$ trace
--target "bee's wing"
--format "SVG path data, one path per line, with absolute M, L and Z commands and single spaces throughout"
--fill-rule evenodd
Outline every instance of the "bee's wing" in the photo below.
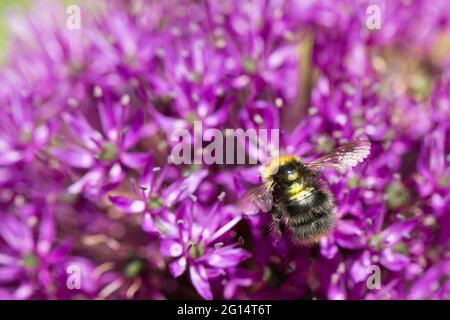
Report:
M 272 207 L 272 198 L 270 190 L 265 185 L 261 185 L 248 189 L 240 198 L 237 205 L 240 210 L 245 214 L 250 215 L 258 213 L 260 211 L 268 212 Z
M 332 167 L 339 168 L 352 167 L 363 161 L 369 154 L 371 145 L 369 141 L 365 140 L 357 140 L 341 146 L 337 148 L 328 154 L 304 165 L 312 169 L 322 169 L 326 167 Z

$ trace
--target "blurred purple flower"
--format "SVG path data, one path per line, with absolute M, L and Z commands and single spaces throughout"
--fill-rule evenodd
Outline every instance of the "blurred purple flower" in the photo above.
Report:
M 56 158 L 74 168 L 87 169 L 87 173 L 68 188 L 70 194 L 77 194 L 88 189 L 95 193 L 103 189 L 117 186 L 125 177 L 124 168 L 139 169 L 145 165 L 148 159 L 148 154 L 140 152 L 130 152 L 129 149 L 134 148 L 141 136 L 141 130 L 144 120 L 143 112 L 137 111 L 131 121 L 125 122 L 129 112 L 129 108 L 120 104 L 98 101 L 98 108 L 102 131 L 100 132 L 92 127 L 82 115 L 63 114 L 69 134 L 64 141 L 64 146 L 51 148 L 51 152 Z M 94 91 L 101 91 L 100 87 L 95 87 Z
M 180 207 L 174 216 L 170 215 L 160 222 L 162 229 L 161 254 L 172 259 L 169 265 L 169 270 L 174 277 L 179 277 L 188 267 L 191 281 L 199 294 L 206 299 L 213 299 L 210 281 L 218 277 L 223 277 L 241 262 L 249 257 L 248 253 L 236 244 L 225 244 L 219 240 L 224 239 L 232 228 L 241 220 L 240 216 L 232 217 L 226 208 L 222 208 L 222 199 L 211 208 L 204 208 L 194 201 L 190 201 Z M 171 220 L 176 219 L 175 224 Z
M 83 5 L 83 25 L 79 31 L 65 28 L 65 8 L 53 1 L 41 1 L 28 13 L 9 14 L 12 34 L 10 48 L 0 72 L 0 189 L 0 298 L 29 299 L 153 299 L 194 297 L 236 299 L 448 299 L 449 226 L 450 66 L 447 43 L 450 24 L 448 1 L 399 3 L 346 0 L 338 3 L 327 1 L 163 1 L 117 0 Z M 370 159 L 349 171 L 326 170 L 321 174 L 336 199 L 334 231 L 316 247 L 297 247 L 282 237 L 276 241 L 270 235 L 270 216 L 264 213 L 242 216 L 235 203 L 249 187 L 261 183 L 258 166 L 207 164 L 174 164 L 167 160 L 176 142 L 170 138 L 176 129 L 185 129 L 192 134 L 195 121 L 202 121 L 203 133 L 207 129 L 280 129 L 280 150 L 309 161 L 352 139 L 370 139 L 372 146 Z M 66 268 L 77 264 L 84 275 L 79 290 L 68 290 Z M 368 5 L 380 6 L 382 29 L 372 31 L 367 27 Z M 366 282 L 373 266 L 380 267 L 381 289 L 369 289 Z M 242 148 L 246 156 L 263 164 L 270 155 L 259 155 L 253 141 Z M 269 137 L 265 151 L 278 147 Z
M 1 242 L 0 253 L 0 282 L 6 286 L 2 293 L 2 299 L 52 298 L 56 296 L 56 284 L 53 276 L 53 272 L 60 267 L 67 257 L 71 248 L 71 241 L 68 240 L 58 245 L 55 244 L 55 224 L 51 213 L 48 209 L 44 209 L 40 215 L 40 217 L 26 213 L 26 207 L 21 210 L 21 216 L 17 217 L 3 213 L 1 214 L 0 235 Z

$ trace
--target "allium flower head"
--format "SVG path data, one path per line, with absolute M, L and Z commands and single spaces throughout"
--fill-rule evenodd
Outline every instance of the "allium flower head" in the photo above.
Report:
M 89 170 L 79 181 L 69 187 L 69 193 L 76 194 L 82 192 L 87 188 L 97 192 L 108 184 L 109 188 L 121 182 L 124 177 L 124 167 L 135 169 L 143 168 L 149 156 L 145 153 L 129 152 L 129 149 L 133 148 L 139 140 L 144 119 L 142 112 L 138 111 L 130 118 L 130 108 L 119 103 L 114 103 L 98 100 L 98 106 L 99 118 L 102 130 L 98 131 L 89 124 L 82 114 L 63 114 L 63 118 L 67 127 L 67 136 L 63 136 L 64 140 L 60 142 L 64 146 L 51 148 L 52 155 L 74 168 Z M 100 87 L 94 87 L 94 94 L 102 95 Z
M 56 296 L 57 284 L 54 277 L 55 269 L 61 268 L 62 264 L 67 257 L 71 247 L 71 242 L 65 242 L 59 245 L 55 244 L 55 225 L 50 210 L 46 209 L 38 216 L 34 215 L 30 210 L 34 211 L 33 208 L 24 207 L 19 210 L 19 217 L 2 213 L 1 217 L 2 221 L 0 228 L 1 243 L 0 252 L 1 271 L 0 281 L 5 287 L 1 290 L 3 299 L 51 298 Z
M 450 57 L 449 53 L 450 13 L 448 1 L 331 1 L 181 0 L 159 1 L 126 0 L 80 2 L 80 26 L 70 23 L 64 2 L 45 0 L 31 4 L 26 12 L 9 13 L 10 35 L 0 70 L 0 299 L 393 299 L 449 299 L 450 199 Z M 370 140 L 370 157 L 350 170 L 324 169 L 316 174 L 334 197 L 335 228 L 314 246 L 298 246 L 283 233 L 279 238 L 272 237 L 272 215 L 257 208 L 252 214 L 242 213 L 242 194 L 262 183 L 261 166 L 277 153 L 291 154 L 306 163 L 313 160 L 352 140 Z M 217 157 L 239 151 L 245 163 L 205 161 L 208 152 Z M 251 138 L 249 132 L 267 132 L 267 139 Z M 225 144 L 228 137 L 236 137 L 235 144 Z M 377 283 L 369 283 L 372 271 Z

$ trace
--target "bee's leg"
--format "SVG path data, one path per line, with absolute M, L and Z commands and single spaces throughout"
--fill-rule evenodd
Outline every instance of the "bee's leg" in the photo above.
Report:
M 282 213 L 280 209 L 275 205 L 274 205 L 271 211 L 272 221 L 273 221 L 272 226 L 272 231 L 275 237 L 279 238 L 280 237 L 281 237 L 283 229 L 281 218 L 282 218 Z

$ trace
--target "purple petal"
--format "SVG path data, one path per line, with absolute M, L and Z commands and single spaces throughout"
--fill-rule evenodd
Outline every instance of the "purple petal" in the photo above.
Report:
M 10 282 L 14 281 L 18 279 L 22 276 L 22 269 L 21 269 L 17 267 L 1 267 L 0 265 L 0 283 L 3 282 Z
M 212 235 L 208 238 L 206 243 L 208 244 L 211 243 L 216 240 L 229 231 L 243 218 L 239 216 L 234 218 L 219 229 Z
M 14 299 L 21 300 L 23 300 L 27 299 L 32 295 L 33 291 L 33 284 L 30 282 L 26 281 L 20 285 L 14 293 L 13 295 Z
M 0 265 L 16 265 L 18 261 L 18 259 L 16 257 L 1 253 L 0 254 Z
M 380 262 L 388 269 L 394 271 L 399 271 L 405 268 L 409 263 L 410 259 L 406 256 L 396 252 L 389 248 L 386 248 L 382 253 L 380 257 Z
M 187 264 L 186 258 L 184 256 L 179 258 L 178 258 L 173 261 L 169 263 L 169 270 L 172 275 L 172 276 L 176 278 L 180 276 L 185 272 Z
M 410 221 L 405 221 L 394 224 L 390 226 L 381 233 L 382 237 L 386 245 L 386 246 L 390 246 L 396 243 L 402 238 L 406 236 L 409 236 L 411 231 L 414 229 L 417 224 L 417 220 L 412 220 Z
M 114 113 L 111 106 L 106 104 L 102 102 L 101 101 L 98 105 L 98 109 L 103 130 L 109 140 L 113 142 L 116 142 L 119 134 L 117 125 Z M 122 106 L 117 106 L 120 107 Z
M 49 212 L 45 211 L 42 216 L 40 224 L 39 237 L 37 244 L 37 248 L 36 249 L 38 253 L 45 256 L 50 250 L 55 237 L 55 227 L 53 218 Z
M 69 254 L 73 246 L 73 241 L 70 239 L 68 239 L 64 241 L 53 250 L 51 252 L 49 256 L 48 255 L 48 260 L 50 263 L 57 264 L 63 261 Z
M 125 174 L 120 164 L 121 163 L 115 163 L 110 169 L 108 173 L 108 174 L 110 181 L 108 182 L 112 183 L 116 183 L 122 181 L 125 175 Z
M 180 119 L 176 118 L 173 118 L 163 115 L 157 111 L 152 107 L 149 108 L 149 109 L 151 113 L 158 125 L 163 131 L 167 133 L 171 133 L 175 131 L 177 129 L 188 128 L 189 126 L 187 121 L 185 120 Z
M 370 252 L 366 249 L 360 256 L 353 264 L 350 269 L 350 275 L 354 281 L 358 283 L 359 282 L 366 280 L 369 275 L 368 273 L 369 267 L 372 263 L 371 264 L 371 259 Z
M 42 125 L 34 129 L 33 136 L 33 138 L 35 145 L 39 146 L 43 146 L 48 142 L 50 134 L 50 131 L 47 125 Z
M 152 188 L 152 183 L 154 179 L 155 174 L 153 170 L 154 166 L 154 162 L 151 156 L 150 155 L 141 175 L 140 176 L 139 181 L 139 185 L 149 190 Z
M 333 241 L 334 237 L 332 236 L 328 236 L 330 237 L 325 238 L 320 241 L 320 251 L 322 255 L 328 259 L 331 259 L 335 257 L 339 250 L 334 240 Z
M 443 261 L 430 268 L 413 283 L 409 290 L 408 299 L 429 299 L 435 290 L 441 286 L 440 280 L 450 275 L 450 261 Z
M 149 233 L 159 234 L 159 231 L 152 216 L 148 213 L 145 213 L 141 223 L 143 230 Z
M 123 145 L 126 150 L 135 146 L 138 141 L 141 137 L 141 130 L 143 126 L 144 122 L 144 115 L 142 111 L 143 110 L 138 110 L 132 122 L 128 132 L 126 134 L 124 138 Z
M 27 226 L 17 219 L 10 216 L 1 216 L 0 231 L 0 235 L 9 246 L 18 252 L 23 253 L 33 252 L 34 242 L 33 237 L 31 231 Z
M 202 170 L 192 174 L 181 182 L 178 181 L 169 186 L 165 191 L 164 198 L 164 202 L 166 206 L 171 207 L 176 201 L 180 201 L 184 199 L 195 192 L 199 185 L 202 181 L 208 174 L 208 170 Z
M 341 273 L 338 272 L 331 275 L 331 282 L 329 287 L 328 290 L 328 299 L 333 300 L 345 300 L 347 297 L 347 293 L 345 287 L 343 276 Z
M 93 156 L 90 152 L 85 149 L 76 146 L 72 146 L 70 149 L 66 148 L 62 149 L 58 148 L 53 149 L 49 152 L 59 160 L 72 166 L 78 168 L 91 168 L 95 164 L 95 160 Z
M 13 150 L 9 150 L 11 151 L 2 151 L 0 154 L 0 165 L 10 165 L 15 163 L 19 161 L 23 158 L 23 154 L 21 152 Z
M 120 159 L 123 164 L 128 167 L 134 169 L 139 169 L 145 166 L 145 165 L 148 161 L 149 157 L 149 153 L 140 153 L 136 152 L 132 153 L 125 152 L 120 155 Z
M 96 142 L 99 142 L 103 140 L 101 133 L 93 129 L 89 124 L 84 117 L 80 116 L 73 116 L 68 114 L 64 114 L 63 117 L 73 135 L 75 136 L 81 141 L 82 145 L 91 150 L 95 150 L 99 148 Z
M 170 257 L 179 257 L 183 252 L 183 247 L 179 241 L 168 239 L 166 239 L 161 241 L 160 246 L 160 251 L 163 256 Z
M 210 266 L 218 268 L 228 268 L 236 266 L 241 262 L 246 259 L 250 257 L 249 253 L 243 249 L 239 248 L 222 248 L 214 251 L 210 254 L 206 256 L 206 261 Z
M 77 181 L 70 186 L 69 185 L 68 192 L 71 194 L 78 194 L 82 192 L 85 188 L 92 186 L 98 186 L 102 180 L 104 175 L 104 169 L 100 167 L 99 167 L 90 171 Z
M 344 248 L 353 249 L 364 247 L 365 243 L 366 243 L 365 239 L 364 234 L 361 228 L 353 221 L 340 220 L 337 224 L 334 236 L 338 245 Z
M 144 201 L 132 199 L 120 196 L 109 196 L 109 199 L 115 207 L 124 212 L 133 214 L 142 212 L 146 209 L 146 205 Z
M 77 137 L 81 141 L 83 146 L 93 150 L 98 148 L 98 145 L 94 141 L 99 142 L 103 140 L 103 136 L 99 132 L 95 130 L 87 123 L 86 119 L 82 116 L 73 116 L 68 114 L 64 114 L 63 117 L 65 121 L 68 125 L 73 135 Z
M 209 283 L 207 279 L 207 274 L 205 269 L 204 266 L 194 264 L 189 267 L 191 282 L 197 291 L 204 299 L 208 300 L 212 300 L 214 298 L 213 297 Z

